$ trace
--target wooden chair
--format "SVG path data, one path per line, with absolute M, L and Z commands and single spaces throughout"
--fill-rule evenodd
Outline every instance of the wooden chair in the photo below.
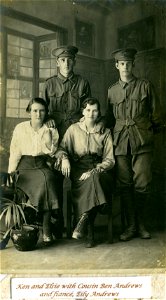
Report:
M 13 188 L 9 186 L 10 184 L 10 175 L 6 172 L 0 172 L 0 198 L 2 202 L 4 196 L 4 198 L 6 198 L 13 199 L 14 193 L 14 192 Z
M 13 189 L 8 186 L 10 183 L 10 175 L 6 172 L 0 172 L 0 213 L 2 212 L 1 210 L 5 200 L 7 199 L 11 199 L 12 200 L 14 196 L 14 192 Z M 4 239 L 4 234 L 5 234 L 7 229 L 6 226 L 5 221 L 5 217 L 4 215 L 0 221 L 0 250 L 1 250 L 5 249 L 10 239 L 10 235 L 8 232 L 8 234 Z
M 0 172 L 0 186 L 4 186 L 8 183 L 7 182 L 10 178 L 9 174 L 6 172 Z

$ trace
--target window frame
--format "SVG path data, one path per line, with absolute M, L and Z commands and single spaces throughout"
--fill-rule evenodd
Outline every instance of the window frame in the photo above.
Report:
M 19 21 L 28 23 L 32 25 L 52 31 L 52 33 L 45 35 L 40 36 L 36 36 L 19 31 L 8 28 L 2 25 L 0 29 L 2 36 L 2 40 L 1 55 L 2 63 L 1 70 L 2 68 L 1 77 L 2 84 L 1 91 L 1 95 L 2 99 L 1 104 L 1 115 L 2 119 L 6 118 L 13 119 L 20 121 L 25 118 L 18 117 L 15 118 L 6 116 L 7 94 L 7 79 L 11 79 L 10 78 L 7 73 L 7 50 L 6 52 L 8 46 L 7 39 L 8 34 L 14 35 L 23 38 L 27 39 L 33 42 L 33 74 L 32 85 L 33 83 L 32 92 L 32 97 L 38 96 L 39 92 L 39 84 L 41 81 L 39 77 L 39 45 L 41 41 L 45 41 L 53 39 L 53 37 L 58 36 L 58 46 L 67 43 L 67 38 L 68 34 L 67 30 L 58 26 L 40 19 L 14 10 L 10 8 L 4 7 L 2 4 L 1 10 L 1 14 L 5 16 L 9 16 L 11 18 L 19 20 Z M 19 76 L 18 80 L 31 81 L 29 77 Z

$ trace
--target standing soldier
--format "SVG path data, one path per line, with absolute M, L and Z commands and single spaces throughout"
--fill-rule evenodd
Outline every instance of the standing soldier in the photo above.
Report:
M 89 82 L 83 78 L 79 75 L 74 73 L 73 71 L 76 61 L 75 57 L 78 51 L 78 48 L 74 46 L 62 46 L 52 51 L 56 59 L 58 70 L 58 74 L 46 80 L 44 87 L 43 97 L 49 105 L 49 119 L 47 123 L 48 127 L 56 126 L 58 130 L 59 134 L 59 141 L 61 141 L 65 132 L 70 125 L 76 122 L 80 119 L 81 114 L 80 109 L 83 101 L 87 98 L 91 96 L 91 92 Z M 57 179 L 59 183 L 59 198 L 61 210 L 60 225 L 59 227 L 63 228 L 63 177 L 58 171 Z
M 90 86 L 87 80 L 83 78 L 78 74 L 74 74 L 73 69 L 75 65 L 76 61 L 75 56 L 79 50 L 74 46 L 64 46 L 53 50 L 53 54 L 56 58 L 57 65 L 58 69 L 58 74 L 46 80 L 44 88 L 44 97 L 46 101 L 49 105 L 50 118 L 54 120 L 60 136 L 60 141 L 61 141 L 66 130 L 70 125 L 78 121 L 81 115 L 80 108 L 83 101 L 87 98 L 91 96 Z
M 138 233 L 141 238 L 146 239 L 151 238 L 150 234 L 145 228 L 144 216 L 146 201 L 150 191 L 152 176 L 152 161 L 153 139 L 153 131 L 159 124 L 159 103 L 156 97 L 154 89 L 151 83 L 147 80 L 136 78 L 133 74 L 134 61 L 137 50 L 129 48 L 127 49 L 120 49 L 113 52 L 116 68 L 119 70 L 120 80 L 108 89 L 108 108 L 107 119 L 109 122 L 114 119 L 113 124 L 114 128 L 113 132 L 114 138 L 115 153 L 117 173 L 117 178 L 120 185 L 121 199 L 123 202 L 128 225 L 127 229 L 120 236 L 120 241 L 127 241 L 131 239 L 135 236 L 138 228 Z

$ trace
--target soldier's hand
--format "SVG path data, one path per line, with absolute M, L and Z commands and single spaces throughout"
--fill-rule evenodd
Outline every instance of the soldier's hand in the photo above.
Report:
M 105 127 L 105 122 L 103 117 L 100 117 L 98 121 L 97 120 L 97 124 L 100 124 L 100 132 L 102 135 L 105 131 L 106 125 Z
M 45 123 L 48 128 L 56 128 L 56 122 L 52 119 L 50 119 L 45 122 Z
M 105 125 L 103 121 L 100 122 L 101 126 L 100 132 L 102 135 L 105 131 Z

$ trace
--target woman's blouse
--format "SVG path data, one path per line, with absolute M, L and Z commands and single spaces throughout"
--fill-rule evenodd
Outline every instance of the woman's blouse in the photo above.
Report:
M 98 163 L 96 167 L 98 167 L 104 170 L 110 169 L 114 167 L 115 161 L 113 151 L 113 145 L 111 133 L 109 129 L 105 129 L 104 133 L 101 133 L 101 123 L 97 124 L 92 132 L 88 132 L 86 128 L 85 121 L 81 119 L 80 121 L 70 126 L 66 132 L 58 150 L 56 155 L 60 160 L 63 156 L 72 157 L 82 157 L 86 155 L 91 155 L 96 154 L 102 158 L 102 162 Z
M 57 129 L 48 128 L 45 124 L 37 131 L 35 131 L 32 127 L 29 120 L 24 122 L 20 123 L 14 129 L 10 147 L 10 152 L 9 163 L 8 172 L 10 173 L 15 171 L 17 167 L 22 155 L 28 155 L 35 156 L 44 155 L 48 155 L 52 157 L 55 153 L 57 149 L 58 145 L 59 135 Z M 48 138 L 48 136 L 50 133 L 51 130 L 52 143 L 51 148 L 50 150 L 46 145 L 46 141 Z

